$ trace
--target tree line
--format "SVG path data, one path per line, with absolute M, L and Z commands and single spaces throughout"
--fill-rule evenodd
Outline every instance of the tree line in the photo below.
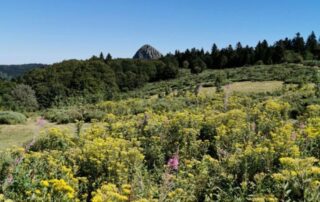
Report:
M 193 73 L 200 73 L 204 68 L 216 69 L 220 69 L 234 67 L 238 67 L 257 64 L 265 64 L 294 63 L 299 63 L 305 60 L 320 60 L 320 39 L 318 40 L 315 33 L 313 32 L 305 39 L 298 32 L 295 37 L 291 39 L 287 38 L 276 41 L 274 44 L 269 44 L 267 40 L 259 41 L 255 47 L 243 46 L 239 41 L 234 48 L 231 44 L 225 48 L 219 49 L 217 45 L 213 44 L 211 52 L 194 48 L 181 52 L 177 50 L 174 54 L 169 54 L 165 57 L 174 57 L 178 62 L 180 67 L 190 68 Z

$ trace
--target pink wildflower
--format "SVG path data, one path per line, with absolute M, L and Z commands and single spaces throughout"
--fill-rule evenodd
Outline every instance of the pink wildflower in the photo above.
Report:
M 41 117 L 37 120 L 37 124 L 39 127 L 43 127 L 46 123 L 45 119 L 42 117 Z
M 168 164 L 169 168 L 171 168 L 173 170 L 178 170 L 179 162 L 179 157 L 178 155 L 174 155 L 173 157 L 169 159 Z

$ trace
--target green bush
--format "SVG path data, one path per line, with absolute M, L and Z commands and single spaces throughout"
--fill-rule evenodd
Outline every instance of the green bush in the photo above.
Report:
M 54 108 L 48 110 L 44 113 L 44 117 L 48 120 L 52 122 L 55 122 L 59 124 L 75 123 L 78 119 L 78 121 L 91 122 L 92 120 L 96 120 L 101 121 L 106 113 L 102 110 L 94 108 L 89 105 L 88 106 L 76 107 L 78 106 L 64 108 L 60 109 Z
M 91 121 L 96 120 L 101 121 L 104 117 L 106 113 L 104 111 L 97 109 L 93 109 L 86 111 L 83 115 L 83 121 L 88 122 L 93 122 Z
M 54 109 L 49 109 L 44 115 L 45 118 L 52 122 L 55 122 L 59 124 L 65 124 L 74 122 L 77 120 L 82 120 L 83 118 L 82 113 L 78 110 L 75 108 L 68 108 L 58 109 L 52 108 Z
M 17 112 L 7 111 L 4 111 L 0 112 L 0 124 L 18 124 L 25 123 L 27 119 L 25 115 L 22 114 Z

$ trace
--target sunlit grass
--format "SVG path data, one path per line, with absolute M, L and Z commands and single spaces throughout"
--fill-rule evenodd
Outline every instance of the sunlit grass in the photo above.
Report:
M 55 125 L 57 124 L 51 123 L 45 123 L 42 127 L 38 125 L 36 120 L 34 119 L 36 118 L 30 118 L 27 123 L 23 124 L 15 125 L 0 125 L 0 150 L 3 150 L 9 147 L 14 146 L 20 146 L 27 142 L 32 140 L 33 138 L 37 138 L 42 131 L 44 131 L 49 128 L 54 126 L 60 128 L 72 131 L 72 133 L 75 129 L 75 124 Z
M 279 81 L 270 81 L 256 82 L 246 81 L 244 82 L 235 82 L 230 84 L 223 87 L 224 91 L 229 92 L 234 92 L 249 93 L 253 93 L 272 92 L 278 90 L 280 90 L 282 88 L 283 82 Z M 202 94 L 208 94 L 212 93 L 216 91 L 216 88 L 214 87 L 203 87 L 200 92 Z

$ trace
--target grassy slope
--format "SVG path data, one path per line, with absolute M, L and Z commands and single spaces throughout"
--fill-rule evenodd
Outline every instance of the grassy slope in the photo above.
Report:
M 57 127 L 64 129 L 71 130 L 75 130 L 75 128 L 74 124 L 61 125 L 57 125 L 52 123 L 47 123 L 42 127 L 38 126 L 36 121 L 33 117 L 33 119 L 29 119 L 27 123 L 26 124 L 12 125 L 0 125 L 0 150 L 3 150 L 11 146 L 20 146 L 25 143 L 32 140 L 34 138 L 38 137 L 38 136 L 41 132 L 42 131 L 54 126 Z
M 204 84 L 207 86 L 214 86 L 216 75 L 223 73 L 226 77 L 226 83 L 231 82 L 241 82 L 248 81 L 265 82 L 269 85 L 268 81 L 284 81 L 288 83 L 294 83 L 300 80 L 304 80 L 308 82 L 312 82 L 312 78 L 315 74 L 315 72 L 320 71 L 320 67 L 301 65 L 303 64 L 280 64 L 278 65 L 259 65 L 247 67 L 225 69 L 223 70 L 216 70 L 208 69 L 201 73 L 197 75 L 191 74 L 189 70 L 185 69 L 181 69 L 179 77 L 175 79 L 150 83 L 148 83 L 142 87 L 136 90 L 130 91 L 126 93 L 121 94 L 120 98 L 133 97 L 144 97 L 157 96 L 159 93 L 164 92 L 168 89 L 170 89 L 174 91 L 189 90 L 193 91 L 198 84 Z M 238 89 L 243 88 L 240 85 Z M 262 91 L 264 91 L 264 87 L 262 87 Z M 255 87 L 260 88 L 259 85 Z
M 235 82 L 228 85 L 224 86 L 224 91 L 229 92 L 253 93 L 274 92 L 272 91 L 280 90 L 283 84 L 283 82 L 279 81 L 268 81 L 256 82 L 246 81 L 244 82 Z M 207 94 L 211 94 L 209 93 L 215 92 L 215 87 L 205 87 L 201 89 L 200 93 Z

